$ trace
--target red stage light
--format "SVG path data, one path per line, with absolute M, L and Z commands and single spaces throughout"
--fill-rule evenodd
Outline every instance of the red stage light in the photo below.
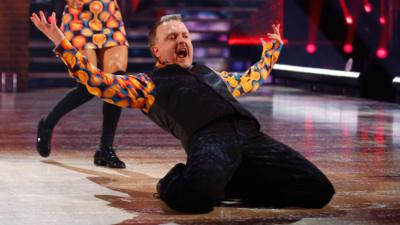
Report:
M 228 40 L 228 44 L 231 45 L 259 45 L 261 43 L 260 38 L 256 37 L 238 37 L 236 38 L 231 38 Z
M 382 16 L 380 16 L 379 20 L 380 24 L 383 24 L 381 25 L 386 24 L 386 18 Z
M 316 48 L 315 44 L 310 44 L 312 43 L 308 44 L 307 43 L 306 50 L 309 54 L 314 54 L 316 52 Z
M 230 45 L 260 45 L 261 43 L 260 38 L 262 37 L 231 37 L 233 38 L 229 38 L 228 43 Z M 286 45 L 288 42 L 288 40 L 287 39 L 283 39 L 283 41 Z M 265 41 L 269 42 L 270 40 L 264 37 Z
M 372 12 L 372 7 L 370 3 L 368 2 L 367 1 L 364 5 L 364 8 L 365 12 L 370 13 Z
M 376 52 L 377 57 L 381 59 L 383 59 L 387 57 L 387 53 L 388 54 L 386 49 L 384 48 L 379 48 Z
M 352 16 L 346 16 L 346 23 L 349 24 L 353 24 L 353 20 Z
M 343 50 L 345 53 L 349 53 L 348 54 L 353 52 L 353 48 L 352 44 L 348 43 L 343 46 Z
M 346 23 L 349 24 L 353 24 L 353 22 L 354 22 L 352 17 L 351 14 L 350 14 L 345 2 L 345 0 L 339 0 L 340 5 L 344 14 Z

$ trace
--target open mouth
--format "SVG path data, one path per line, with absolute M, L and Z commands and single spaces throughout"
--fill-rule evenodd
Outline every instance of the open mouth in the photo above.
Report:
M 178 58 L 186 58 L 188 55 L 188 51 L 185 47 L 181 47 L 177 49 L 176 54 Z

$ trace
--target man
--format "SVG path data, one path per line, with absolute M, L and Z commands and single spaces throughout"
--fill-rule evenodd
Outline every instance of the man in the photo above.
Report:
M 244 73 L 217 72 L 204 65 L 193 63 L 193 48 L 189 32 L 179 16 L 175 15 L 163 16 L 150 31 L 149 38 L 150 50 L 158 62 L 150 74 L 131 74 L 125 77 L 105 73 L 91 65 L 65 38 L 54 23 L 54 12 L 50 24 L 41 12 L 40 18 L 34 13 L 30 20 L 56 45 L 55 52 L 67 66 L 72 77 L 84 84 L 91 93 L 110 103 L 123 107 L 132 107 L 141 109 L 146 115 L 158 125 L 169 132 L 180 140 L 187 154 L 187 164 L 180 163 L 173 167 L 158 183 L 157 190 L 161 199 L 173 209 L 185 212 L 198 213 L 209 212 L 224 199 L 239 199 L 245 205 L 272 207 L 288 207 L 293 206 L 311 208 L 320 208 L 327 204 L 334 194 L 334 187 L 322 172 L 297 152 L 285 145 L 260 132 L 258 121 L 234 97 L 256 90 L 269 74 L 278 57 L 283 44 L 279 32 L 279 26 L 273 26 L 274 33 L 268 35 L 272 41 L 268 43 L 262 41 L 263 49 L 261 60 Z

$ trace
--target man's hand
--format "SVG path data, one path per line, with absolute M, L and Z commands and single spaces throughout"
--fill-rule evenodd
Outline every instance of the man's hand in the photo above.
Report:
M 274 43 L 274 41 L 279 42 L 280 45 L 284 44 L 283 43 L 283 41 L 282 41 L 279 29 L 280 28 L 280 24 L 277 25 L 273 24 L 272 26 L 274 33 L 268 33 L 267 35 Z M 263 39 L 262 41 L 264 41 Z
M 55 45 L 56 46 L 58 46 L 65 37 L 62 31 L 57 27 L 56 20 L 56 14 L 53 12 L 48 22 L 43 12 L 41 11 L 40 10 L 39 15 L 39 16 L 35 13 L 34 12 L 30 18 L 31 20 L 37 28 L 51 40 Z

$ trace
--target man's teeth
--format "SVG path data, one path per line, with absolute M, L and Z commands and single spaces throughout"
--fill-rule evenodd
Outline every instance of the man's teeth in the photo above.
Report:
M 177 52 L 177 56 L 180 57 L 184 58 L 185 57 L 187 56 L 187 52 L 186 49 L 179 49 Z

